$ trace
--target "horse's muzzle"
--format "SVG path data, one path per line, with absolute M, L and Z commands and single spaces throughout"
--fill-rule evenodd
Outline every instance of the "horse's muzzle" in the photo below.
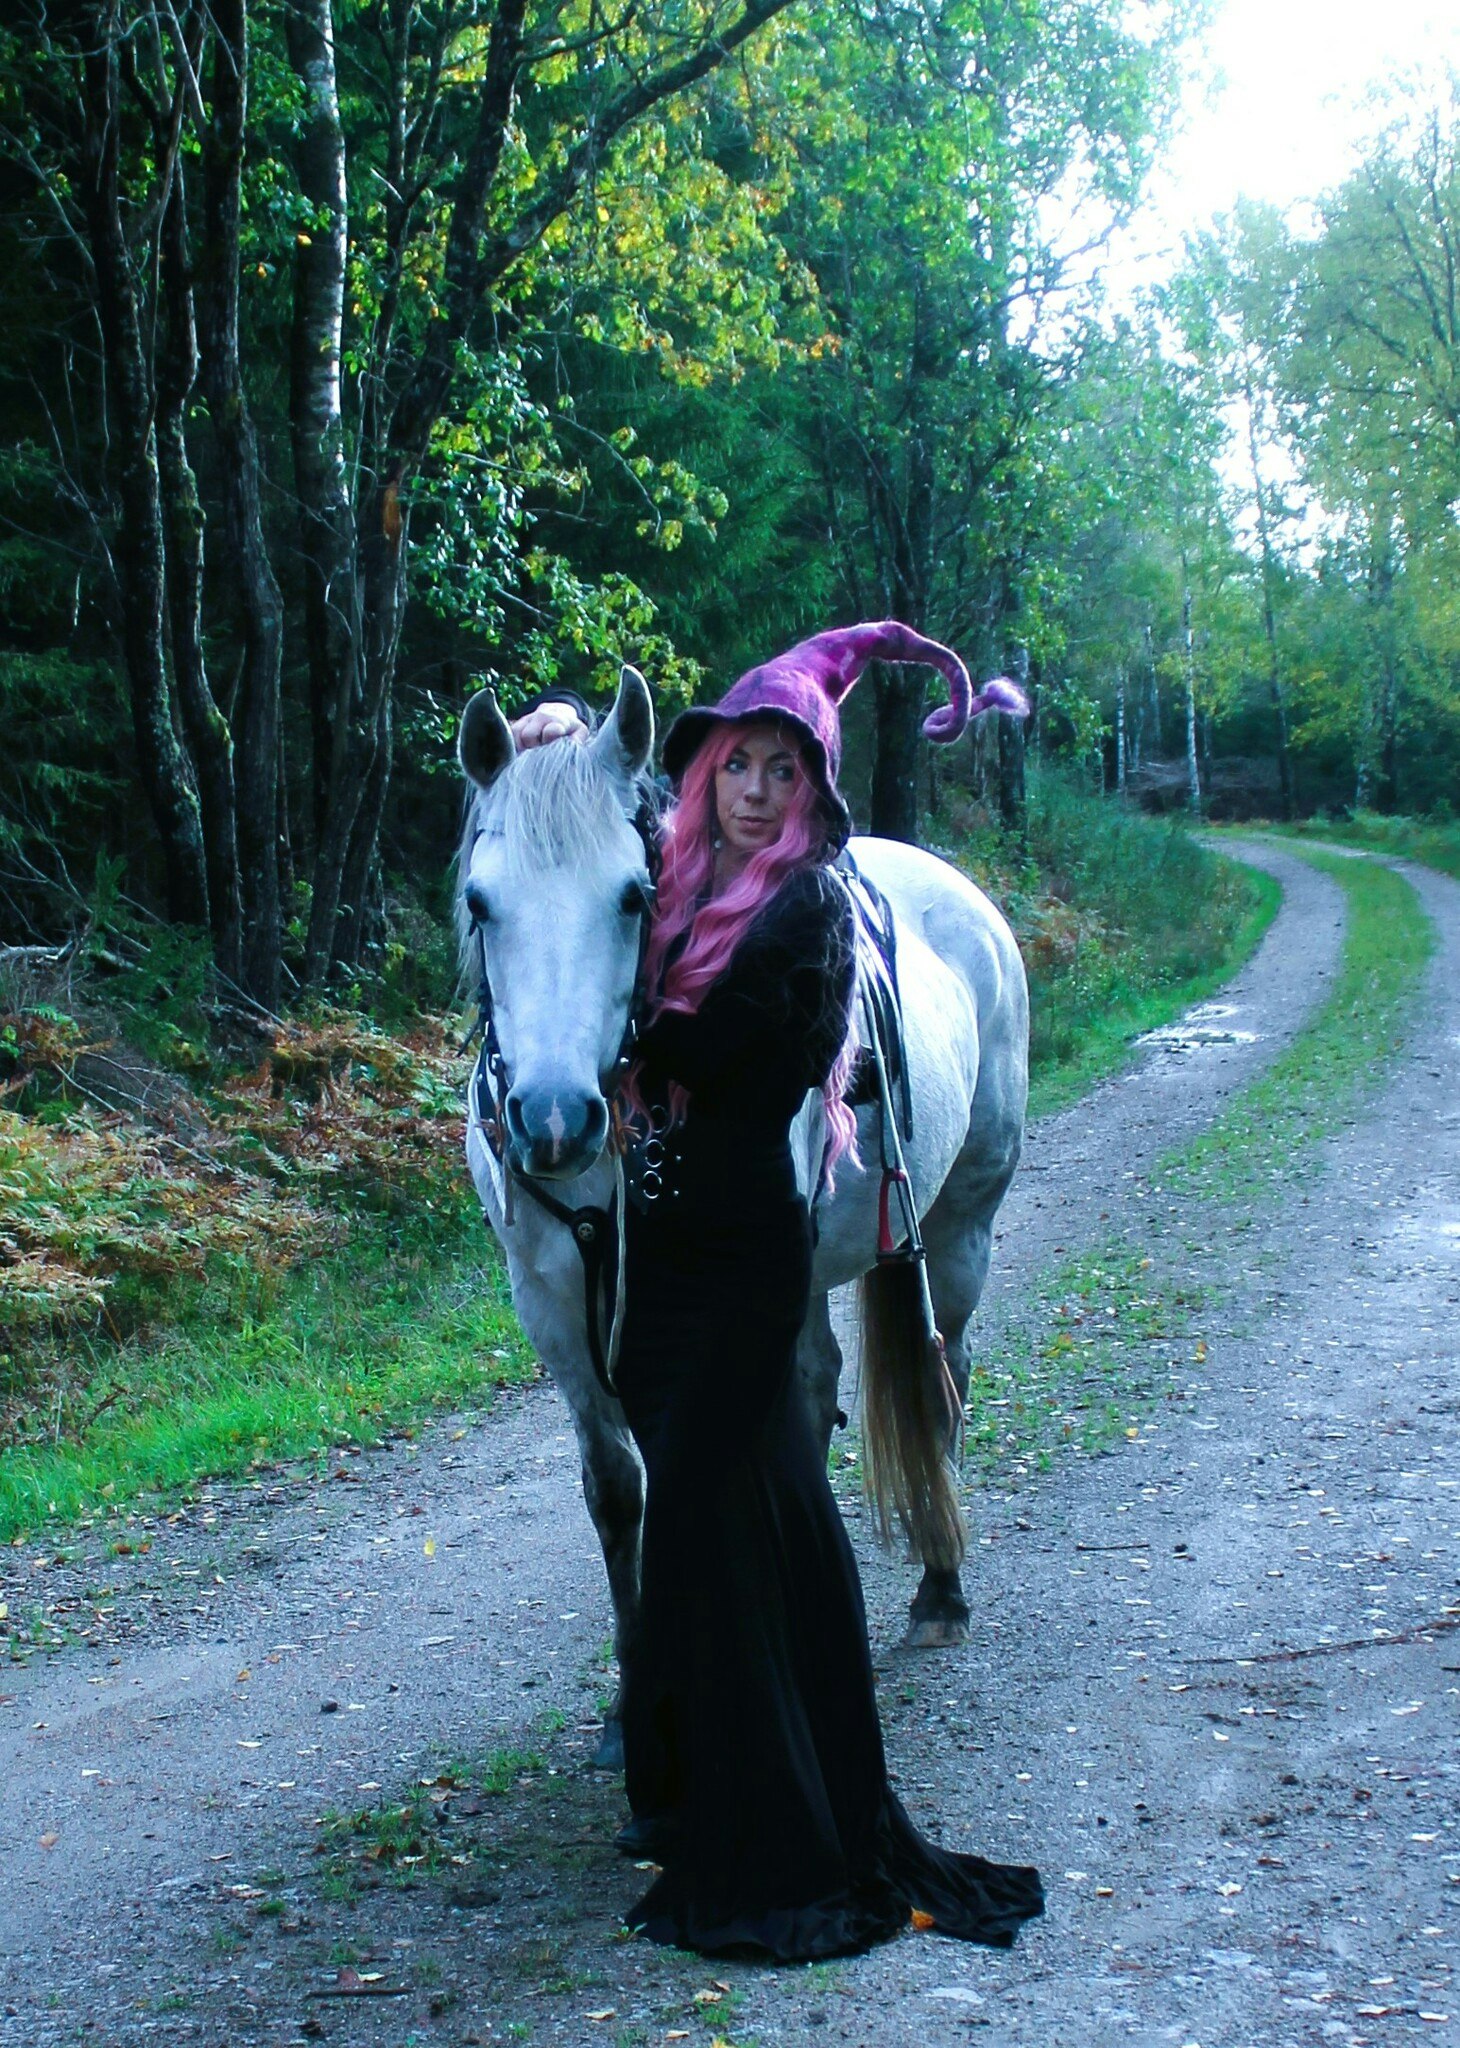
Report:
M 505 1103 L 507 1138 L 513 1163 L 522 1173 L 538 1178 L 567 1179 L 576 1177 L 591 1168 L 602 1152 L 608 1136 L 609 1112 L 603 1098 L 545 1086 L 514 1087 Z

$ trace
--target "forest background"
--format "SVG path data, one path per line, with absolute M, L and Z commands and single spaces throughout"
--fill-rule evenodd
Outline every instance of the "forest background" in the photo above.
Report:
M 849 779 L 869 829 L 946 845 L 1000 885 L 1044 989 L 1036 1051 L 1072 1064 L 1158 990 L 1190 992 L 1255 931 L 1263 904 L 1192 845 L 1092 796 L 1215 815 L 1449 814 L 1460 756 L 1460 100 L 1453 80 L 1394 97 L 1358 167 L 1303 222 L 1248 206 L 1191 241 L 1177 273 L 1141 297 L 1106 302 L 1099 251 L 1134 207 L 1171 123 L 1196 0 L 212 0 L 19 0 L 0 36 L 0 1055 L 0 1347 L 12 1441 L 76 1441 L 156 1390 L 157 1352 L 127 1349 L 158 1322 L 195 1331 L 180 1385 L 216 1372 L 195 1333 L 265 1314 L 248 1289 L 310 1248 L 387 1216 L 381 1271 L 440 1274 L 400 1219 L 447 1196 L 456 1084 L 420 1013 L 448 1005 L 447 871 L 457 812 L 454 722 L 482 681 L 511 705 L 554 683 L 601 696 L 627 658 L 647 673 L 664 716 L 811 630 L 891 614 L 1028 683 L 1029 729 L 990 720 L 937 763 L 919 739 L 924 677 L 876 670 L 852 704 Z

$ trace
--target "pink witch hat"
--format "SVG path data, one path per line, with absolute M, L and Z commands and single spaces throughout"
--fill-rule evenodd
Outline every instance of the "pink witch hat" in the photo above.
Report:
M 841 756 L 839 706 L 870 660 L 931 665 L 949 681 L 950 702 L 931 711 L 922 729 L 934 741 L 947 744 L 960 738 L 973 715 L 994 708 L 1019 719 L 1028 716 L 1029 703 L 1017 685 L 1002 676 L 990 680 L 975 696 L 965 664 L 953 650 L 893 620 L 823 631 L 739 677 L 715 707 L 693 707 L 680 715 L 667 732 L 663 750 L 664 767 L 676 785 L 700 745 L 716 727 L 732 721 L 776 719 L 794 723 L 805 734 L 808 762 L 842 840 L 850 830 L 850 816 L 836 786 Z

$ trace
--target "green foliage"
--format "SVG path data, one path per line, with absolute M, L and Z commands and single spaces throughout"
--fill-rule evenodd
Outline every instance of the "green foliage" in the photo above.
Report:
M 974 825 L 966 808 L 953 807 L 948 820 L 960 862 L 996 899 L 1014 924 L 1031 986 L 1031 1080 L 1036 1113 L 1072 1098 L 1127 1056 L 1131 1037 L 1168 1020 L 1229 977 L 1255 947 L 1276 909 L 1280 893 L 1267 879 L 1207 851 L 1179 821 L 1162 822 L 1093 795 L 1069 777 L 1046 768 L 1031 776 L 1027 859 L 1011 864 L 1009 846 L 992 827 Z
M 1460 824 L 1448 816 L 1438 815 L 1429 819 L 1389 816 L 1360 811 L 1347 818 L 1317 818 L 1295 829 L 1299 834 L 1416 861 L 1460 879 Z

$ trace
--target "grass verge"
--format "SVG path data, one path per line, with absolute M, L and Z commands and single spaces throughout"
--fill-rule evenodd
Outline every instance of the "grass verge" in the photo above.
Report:
M 383 1217 L 355 1230 L 347 1247 L 287 1271 L 235 1268 L 202 1289 L 181 1320 L 116 1346 L 100 1340 L 80 1377 L 88 1388 L 91 1412 L 48 1440 L 39 1426 L 0 1452 L 0 1540 L 140 1502 L 150 1495 L 184 1496 L 201 1481 L 350 1443 L 372 1444 L 431 1411 L 484 1406 L 497 1387 L 531 1379 L 535 1363 L 513 1315 L 503 1262 L 478 1219 L 442 1217 L 439 1243 L 418 1223 L 392 1225 Z
M 1413 860 L 1460 879 L 1460 821 L 1386 816 L 1370 812 L 1361 812 L 1342 820 L 1311 819 L 1294 825 L 1268 828 L 1287 837 L 1324 840 Z
M 1210 995 L 1241 968 L 1268 929 L 1282 897 L 1272 878 L 1208 851 L 1179 820 L 1159 820 L 1087 791 L 1068 777 L 1046 769 L 1031 776 L 1026 859 L 1011 859 L 1009 843 L 970 811 L 951 806 L 941 826 L 951 839 L 950 856 L 1001 905 L 1016 931 L 1029 975 L 1031 1003 L 1031 1115 L 1042 1115 L 1065 1105 L 1129 1061 L 1132 1041 Z
M 1175 1198 L 1176 1232 L 1120 1235 L 1094 1252 L 1064 1262 L 1034 1284 L 1030 1312 L 996 1339 L 972 1376 L 965 1443 L 970 1476 L 1017 1481 L 1065 1447 L 1095 1453 L 1146 1433 L 1156 1403 L 1184 1398 L 1181 1369 L 1205 1363 L 1204 1314 L 1231 1293 L 1233 1264 L 1210 1257 L 1211 1248 L 1250 1226 L 1285 1190 L 1312 1175 L 1311 1154 L 1372 1093 L 1403 1044 L 1435 936 L 1416 893 L 1402 876 L 1370 862 L 1329 856 L 1304 846 L 1300 855 L 1333 877 L 1345 892 L 1348 915 L 1338 975 L 1328 999 L 1285 1051 L 1196 1138 L 1156 1161 L 1140 1194 Z

